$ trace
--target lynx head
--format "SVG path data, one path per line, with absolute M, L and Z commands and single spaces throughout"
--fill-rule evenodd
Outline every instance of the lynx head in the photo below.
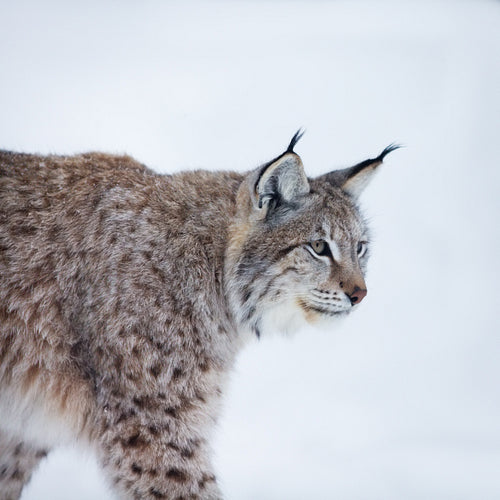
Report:
M 230 230 L 228 251 L 226 257 L 226 279 L 227 291 L 233 314 L 239 323 L 260 335 L 261 330 L 269 328 L 287 329 L 305 319 L 308 323 L 349 313 L 363 300 L 367 293 L 364 277 L 369 250 L 369 230 L 357 206 L 358 197 L 386 155 L 399 146 L 388 146 L 377 158 L 367 160 L 350 168 L 331 172 L 314 179 L 307 179 L 300 157 L 292 150 L 302 134 L 298 131 L 284 153 L 246 176 L 238 191 L 236 221 Z

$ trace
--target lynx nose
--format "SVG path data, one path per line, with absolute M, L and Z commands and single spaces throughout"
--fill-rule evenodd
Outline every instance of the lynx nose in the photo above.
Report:
M 348 295 L 352 305 L 355 305 L 360 303 L 367 294 L 367 290 L 366 289 L 362 289 L 357 286 L 356 286 L 353 291 L 350 295 Z

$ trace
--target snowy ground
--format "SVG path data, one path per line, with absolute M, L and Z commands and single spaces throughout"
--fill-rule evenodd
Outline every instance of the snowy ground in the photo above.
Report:
M 393 140 L 407 145 L 392 155 L 363 198 L 376 235 L 368 280 L 369 294 L 358 312 L 332 331 L 304 331 L 292 339 L 272 338 L 251 345 L 239 358 L 215 441 L 216 470 L 229 500 L 500 499 L 500 446 L 499 229 L 500 3 L 492 1 L 448 2 L 302 1 L 221 2 L 1 2 L 0 11 L 0 148 L 28 151 L 67 153 L 94 150 L 129 153 L 161 172 L 197 167 L 247 170 L 280 153 L 299 125 L 308 129 L 297 149 L 310 176 L 375 155 Z M 22 500 L 112 499 L 93 457 L 72 449 L 57 451 L 38 469 Z

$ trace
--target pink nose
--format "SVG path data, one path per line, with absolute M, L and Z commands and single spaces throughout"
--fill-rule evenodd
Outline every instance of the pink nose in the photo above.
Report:
M 360 288 L 356 286 L 353 291 L 349 296 L 352 305 L 354 305 L 359 304 L 367 294 L 367 290 L 365 289 L 360 289 Z

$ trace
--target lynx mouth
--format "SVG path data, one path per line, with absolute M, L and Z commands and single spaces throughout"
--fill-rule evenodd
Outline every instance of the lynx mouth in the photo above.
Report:
M 307 305 L 307 308 L 312 311 L 325 315 L 330 316 L 334 316 L 341 313 L 346 311 L 334 311 L 312 305 Z
M 314 301 L 310 302 L 311 301 L 300 300 L 299 304 L 306 314 L 306 317 L 308 317 L 312 314 L 310 313 L 319 315 L 333 317 L 344 314 L 349 312 L 351 308 L 347 308 L 341 307 L 337 304 L 331 304 L 319 303 Z

